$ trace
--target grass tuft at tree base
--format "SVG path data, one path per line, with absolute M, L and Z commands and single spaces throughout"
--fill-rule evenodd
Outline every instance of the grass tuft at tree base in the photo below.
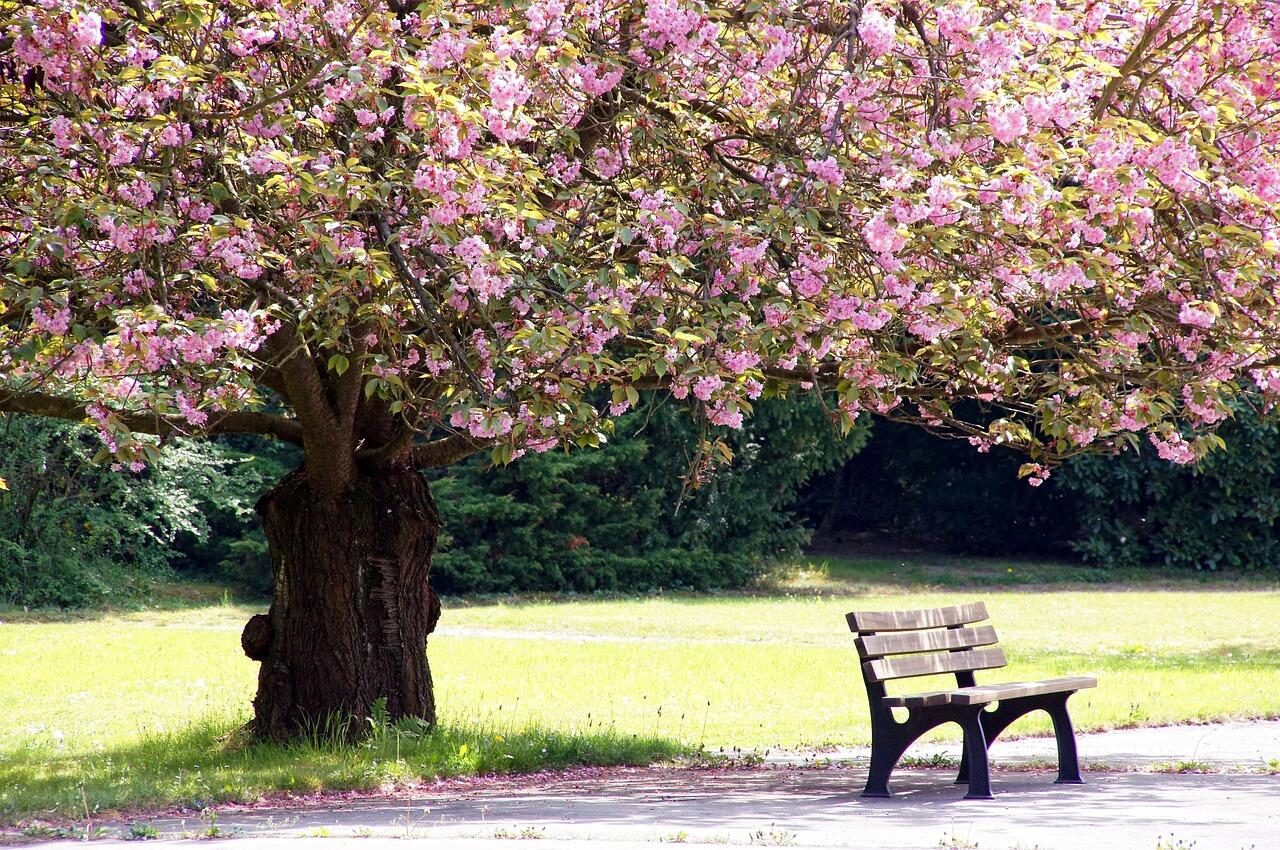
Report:
M 177 806 L 199 808 L 222 802 L 253 802 L 269 792 L 312 793 L 343 790 L 385 790 L 448 777 L 523 773 L 576 766 L 645 765 L 693 754 L 690 749 L 670 740 L 610 730 L 560 731 L 539 727 L 505 728 L 446 723 L 430 728 L 415 719 L 392 723 L 371 720 L 367 736 L 350 744 L 336 729 L 318 730 L 295 744 L 247 742 L 241 717 L 205 718 L 177 732 L 144 733 L 128 744 L 92 753 L 63 750 L 49 744 L 7 749 L 0 760 L 0 826 L 11 826 L 33 817 L 56 821 L 97 820 L 106 813 Z

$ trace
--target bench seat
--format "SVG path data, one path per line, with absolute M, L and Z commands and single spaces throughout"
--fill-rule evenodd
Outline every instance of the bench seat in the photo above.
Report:
M 1097 681 L 1095 677 L 1080 676 L 1043 680 L 1044 681 L 1003 683 L 895 696 L 886 696 L 882 701 L 887 707 L 904 707 L 911 708 L 941 705 L 975 705 L 991 703 L 1006 699 L 1054 693 L 1068 692 L 1097 687 Z

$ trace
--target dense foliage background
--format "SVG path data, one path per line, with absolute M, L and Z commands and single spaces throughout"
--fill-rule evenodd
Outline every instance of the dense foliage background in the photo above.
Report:
M 815 529 L 824 543 L 838 546 L 876 540 L 952 553 L 1081 558 L 1097 566 L 1211 570 L 1275 569 L 1280 563 L 1280 426 L 1242 403 L 1222 433 L 1229 447 L 1191 468 L 1165 464 L 1152 451 L 1074 459 L 1038 489 L 1015 479 L 1022 458 L 1011 452 L 978 453 L 965 442 L 941 440 L 913 427 L 863 420 L 849 436 L 841 436 L 816 399 L 765 401 L 743 430 L 724 434 L 736 458 L 699 487 L 686 486 L 705 430 L 684 411 L 653 396 L 618 422 L 614 438 L 599 450 L 537 455 L 500 468 L 481 455 L 433 476 L 432 487 L 446 524 L 433 575 L 442 593 L 647 591 L 662 588 L 711 589 L 744 586 L 772 562 L 798 553 Z M 0 475 L 11 488 L 0 492 L 0 604 L 75 607 L 143 596 L 154 579 L 176 575 L 227 582 L 257 595 L 270 591 L 270 564 L 252 504 L 301 459 L 295 447 L 251 437 L 172 443 L 159 463 L 138 474 L 100 464 L 98 436 L 82 426 L 10 415 L 0 421 Z
M 809 534 L 790 507 L 798 491 L 812 476 L 841 464 L 864 444 L 869 428 L 865 423 L 843 437 L 816 400 L 764 401 L 745 429 L 718 434 L 734 452 L 734 463 L 697 488 L 684 483 L 699 468 L 697 452 L 707 433 L 687 413 L 654 397 L 617 422 L 614 439 L 598 450 L 530 456 L 511 466 L 495 467 L 482 455 L 433 476 L 432 488 L 446 523 L 433 574 L 441 592 L 602 591 L 735 587 L 747 583 L 773 559 L 797 553 Z M 0 474 L 12 487 L 0 496 L 0 600 L 9 604 L 77 606 L 144 593 L 151 579 L 174 573 L 232 583 L 254 594 L 270 591 L 270 563 L 252 507 L 257 498 L 301 460 L 296 448 L 245 436 L 200 442 L 175 441 L 160 464 L 137 474 L 93 463 L 99 442 L 88 428 L 18 416 L 6 417 Z
M 791 508 L 798 490 L 816 474 L 836 467 L 863 446 L 870 428 L 864 422 L 843 438 L 819 403 L 812 398 L 764 401 L 741 430 L 721 432 L 735 458 L 700 487 L 686 487 L 702 432 L 684 411 L 653 396 L 646 405 L 618 421 L 614 438 L 600 450 L 532 456 L 506 467 L 492 468 L 485 458 L 473 458 L 438 478 L 432 486 L 445 519 L 445 536 L 432 573 L 441 592 L 537 590 L 641 590 L 684 587 L 702 589 L 742 586 L 771 560 L 798 552 L 809 535 Z
M 942 439 L 914 426 L 878 421 L 866 448 L 835 471 L 815 478 L 805 490 L 798 509 L 827 542 L 841 544 L 868 538 L 892 540 L 946 552 L 995 555 L 1020 554 L 1071 555 L 1070 544 L 1078 529 L 1079 500 L 1060 483 L 1073 475 L 1072 469 L 1056 472 L 1045 485 L 1033 487 L 1016 475 L 1026 456 L 999 447 L 981 454 L 965 441 Z
M 1228 446 L 1192 466 L 1176 466 L 1161 460 L 1149 445 L 1117 456 L 1091 455 L 1074 458 L 1038 489 L 1014 480 L 1022 458 L 1012 452 L 977 453 L 965 442 L 941 440 L 908 426 L 878 422 L 866 449 L 832 473 L 817 478 L 804 490 L 799 510 L 830 542 L 845 543 L 860 539 L 887 539 L 962 554 L 1077 557 L 1104 568 L 1150 567 L 1177 570 L 1254 570 L 1280 567 L 1280 425 L 1241 402 L 1220 433 Z
M 19 605 L 76 607 L 143 594 L 153 578 L 169 575 L 174 569 L 236 581 L 253 590 L 264 590 L 265 546 L 251 508 L 258 495 L 284 472 L 290 457 L 276 445 L 259 442 L 247 444 L 175 441 L 153 466 L 138 474 L 114 469 L 99 461 L 102 444 L 92 429 L 68 423 L 11 415 L 0 421 L 0 475 L 11 488 L 0 494 L 0 601 Z

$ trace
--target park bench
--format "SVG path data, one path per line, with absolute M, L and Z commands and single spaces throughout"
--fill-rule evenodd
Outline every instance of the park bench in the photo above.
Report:
M 910 744 L 932 728 L 951 721 L 961 725 L 965 740 L 957 784 L 968 783 L 967 799 L 991 799 L 987 751 L 992 741 L 1018 718 L 1034 710 L 1045 710 L 1053 721 L 1059 760 L 1058 784 L 1082 784 L 1073 731 L 1066 703 L 1075 691 L 1096 686 L 1096 678 L 1081 676 L 1038 681 L 977 685 L 974 671 L 1003 667 L 1007 662 L 991 625 L 972 625 L 989 619 L 984 602 L 935 609 L 848 613 L 847 620 L 854 633 L 868 698 L 872 727 L 872 752 L 869 777 L 862 797 L 891 797 L 888 782 L 892 770 Z M 957 688 L 893 696 L 887 694 L 885 683 L 894 680 L 954 672 Z M 906 708 L 906 720 L 895 719 L 893 708 Z

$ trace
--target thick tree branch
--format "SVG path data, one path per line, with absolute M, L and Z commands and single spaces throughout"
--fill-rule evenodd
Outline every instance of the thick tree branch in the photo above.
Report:
M 467 435 L 457 434 L 412 447 L 412 463 L 418 469 L 437 468 L 450 465 L 486 448 L 490 443 Z
M 364 367 L 368 349 L 362 329 L 357 328 L 353 334 L 354 340 L 352 354 L 347 370 L 334 381 L 334 404 L 338 418 L 342 422 L 354 421 L 365 382 Z
M 284 325 L 268 338 L 268 349 L 272 356 L 271 366 L 279 372 L 287 397 L 299 420 L 308 431 L 335 433 L 339 430 L 339 423 L 329 401 L 324 381 L 310 354 L 292 326 Z
M 354 411 L 341 420 L 330 401 L 325 379 L 303 341 L 299 339 L 295 328 L 286 324 L 268 338 L 267 347 L 272 357 L 272 365 L 279 371 L 289 402 L 297 417 L 303 433 L 303 444 L 307 459 L 307 475 L 316 490 L 337 493 L 345 489 L 355 473 L 354 456 Z
M 211 435 L 237 433 L 247 433 L 268 436 L 298 445 L 303 443 L 302 427 L 297 420 L 277 415 L 248 411 L 229 412 L 219 415 L 212 415 L 207 425 L 197 429 L 181 417 L 112 411 L 132 431 L 162 436 L 179 435 Z M 84 402 L 41 392 L 0 394 L 0 412 L 25 414 L 81 422 L 90 419 Z

